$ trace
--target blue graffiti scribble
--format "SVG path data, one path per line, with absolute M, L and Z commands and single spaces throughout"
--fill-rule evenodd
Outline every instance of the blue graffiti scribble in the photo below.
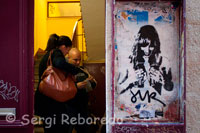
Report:
M 137 22 L 137 24 L 140 22 L 148 22 L 148 11 L 144 11 L 132 10 L 127 10 L 126 13 L 128 16 L 128 20 L 132 22 Z
M 150 118 L 154 116 L 151 114 L 152 113 L 146 110 L 141 110 L 140 114 L 140 118 Z
M 155 22 L 163 22 L 172 23 L 173 18 L 171 14 L 170 13 L 167 17 L 161 16 L 157 17 L 155 20 Z
M 141 104 L 136 105 L 135 107 L 137 110 L 138 112 L 141 107 Z
M 160 16 L 156 18 L 155 21 L 158 22 L 162 22 L 163 20 L 163 16 Z
M 169 20 L 170 20 L 171 23 L 172 21 L 172 15 L 170 13 L 167 18 Z
M 115 45 L 115 49 L 116 51 L 118 47 L 116 46 L 118 45 Z

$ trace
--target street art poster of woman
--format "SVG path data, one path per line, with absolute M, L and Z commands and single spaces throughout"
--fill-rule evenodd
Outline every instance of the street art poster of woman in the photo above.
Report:
M 178 46 L 178 33 L 176 15 L 176 9 L 170 9 L 173 7 L 168 3 L 162 4 L 162 6 L 154 2 L 142 4 L 138 6 L 138 4 L 134 1 L 132 5 L 124 3 L 117 3 L 118 5 L 115 11 L 116 15 L 115 26 L 115 44 L 116 42 L 115 51 L 115 67 L 116 71 L 115 76 L 117 78 L 114 96 L 115 101 L 114 112 L 116 118 L 121 118 L 125 119 L 138 120 L 146 119 L 151 120 L 168 120 L 175 121 L 178 117 L 178 104 L 177 104 L 179 92 L 178 83 L 178 56 L 177 52 Z M 160 16 L 162 15 L 158 13 L 163 11 L 166 11 L 165 16 L 170 16 L 175 19 L 168 21 L 157 21 Z M 174 119 L 168 118 L 169 113 L 173 114 Z M 176 109 L 176 111 L 172 113 L 171 108 Z M 151 9 L 149 8 L 152 4 L 155 5 Z M 170 31 L 174 31 L 171 34 Z

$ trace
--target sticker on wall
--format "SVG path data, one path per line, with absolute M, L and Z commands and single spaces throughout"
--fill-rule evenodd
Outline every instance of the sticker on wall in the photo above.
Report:
M 179 10 L 175 3 L 171 2 L 120 2 L 116 2 L 114 14 L 115 14 L 114 26 L 115 30 L 115 78 L 115 90 L 113 91 L 114 99 L 114 106 L 113 113 L 115 118 L 123 119 L 123 121 L 166 121 L 175 122 L 180 120 L 180 99 L 179 95 L 180 91 L 179 82 L 179 16 Z

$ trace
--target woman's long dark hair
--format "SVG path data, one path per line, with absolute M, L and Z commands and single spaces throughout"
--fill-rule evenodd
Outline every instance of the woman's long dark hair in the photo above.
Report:
M 153 47 L 154 47 L 154 49 L 149 57 L 149 64 L 151 65 L 155 65 L 153 64 L 157 63 L 156 56 L 157 58 L 160 53 L 161 53 L 160 48 L 160 42 L 158 34 L 155 28 L 151 25 L 146 25 L 141 27 L 138 33 L 138 38 L 136 38 L 136 42 L 138 42 L 142 39 L 146 39 L 147 38 L 152 41 L 151 42 L 150 46 Z M 143 67 L 144 61 L 143 56 L 144 54 L 142 50 L 141 49 L 141 43 L 136 43 L 133 47 L 133 56 L 132 60 L 134 65 L 134 69 L 138 69 L 136 68 L 141 65 L 141 67 Z
M 59 36 L 56 34 L 51 34 L 48 40 L 46 49 L 44 50 L 47 51 L 51 51 L 53 49 L 57 48 L 62 45 L 65 45 L 67 47 L 71 47 L 72 46 L 72 42 L 70 38 L 68 36 L 64 36 L 63 34 L 63 36 Z

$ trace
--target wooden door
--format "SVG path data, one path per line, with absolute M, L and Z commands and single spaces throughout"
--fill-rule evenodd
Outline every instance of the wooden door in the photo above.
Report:
M 0 17 L 1 18 L 0 25 L 1 26 L 0 41 L 0 87 L 0 132 L 5 133 L 29 133 L 33 132 L 33 126 L 30 121 L 33 115 L 33 46 L 34 48 L 33 40 L 34 36 L 33 32 L 34 20 L 34 0 L 17 0 L 11 1 L 5 0 L 1 0 Z

